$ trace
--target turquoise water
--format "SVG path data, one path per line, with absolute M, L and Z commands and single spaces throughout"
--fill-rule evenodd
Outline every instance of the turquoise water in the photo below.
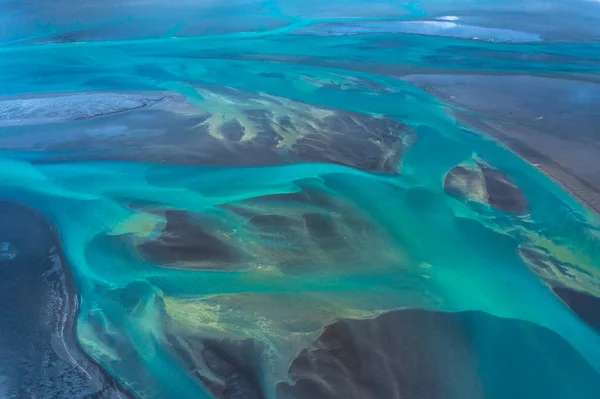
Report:
M 0 48 L 0 92 L 5 102 L 33 95 L 40 103 L 2 103 L 0 115 L 0 185 L 3 198 L 38 208 L 55 223 L 81 299 L 77 325 L 78 338 L 84 350 L 136 396 L 151 398 L 211 398 L 208 387 L 195 378 L 172 349 L 172 337 L 183 336 L 257 340 L 267 349 L 259 360 L 265 397 L 275 397 L 274 383 L 283 379 L 290 361 L 323 327 L 339 318 L 370 318 L 391 309 L 414 308 L 455 312 L 475 309 L 499 317 L 530 321 L 558 333 L 600 373 L 600 336 L 557 297 L 549 287 L 564 286 L 594 296 L 600 295 L 600 222 L 598 216 L 527 161 L 456 116 L 462 109 L 405 80 L 412 74 L 529 74 L 595 82 L 600 74 L 600 49 L 596 42 L 546 41 L 543 33 L 476 29 L 477 41 L 460 29 L 447 38 L 413 26 L 386 26 L 387 11 L 365 18 L 299 18 L 272 28 L 196 36 L 160 35 L 154 37 L 86 38 L 63 42 L 43 41 L 44 35 L 7 40 Z M 402 124 L 402 152 L 391 171 L 356 167 L 351 161 L 287 157 L 285 143 L 295 143 L 308 127 L 338 134 L 338 127 L 326 127 L 327 117 L 349 111 Z M 172 210 L 187 212 L 214 237 L 239 255 L 223 259 L 167 259 L 144 252 L 145 244 L 159 240 Z M 458 164 L 474 165 L 476 160 L 504 173 L 523 194 L 528 205 L 525 213 L 505 212 L 484 202 L 476 188 L 467 199 L 444 190 L 445 175 Z M 215 159 L 196 157 L 202 146 L 201 135 L 212 134 L 222 142 L 237 141 L 223 136 L 219 128 L 235 118 L 244 128 L 243 139 L 252 143 L 262 122 L 276 129 L 286 115 L 298 129 L 281 131 L 284 154 L 275 161 L 247 160 L 228 143 Z M 303 214 L 325 215 L 334 227 L 317 240 Z M 258 226 L 251 221 L 257 215 L 275 215 L 288 226 Z M 551 264 L 546 271 L 529 263 L 522 250 L 533 250 Z M 429 16 L 425 8 L 403 7 L 404 19 Z M 243 111 L 268 108 L 273 113 L 257 123 Z M 288 199 L 281 194 L 310 193 L 326 201 Z M 56 93 L 77 92 L 89 97 L 61 99 Z M 185 134 L 170 136 L 169 126 L 181 126 Z M 321 154 L 334 151 L 336 141 L 319 148 Z M 334 230 L 344 244 L 329 242 Z M 110 97 L 117 92 L 129 97 Z

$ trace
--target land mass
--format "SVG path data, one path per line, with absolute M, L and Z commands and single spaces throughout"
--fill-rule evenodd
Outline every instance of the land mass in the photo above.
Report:
M 599 132 L 600 120 L 600 84 L 583 81 L 520 75 L 503 76 L 477 75 L 424 74 L 407 76 L 403 79 L 415 84 L 448 103 L 452 105 L 452 111 L 458 121 L 494 137 L 546 174 L 595 211 L 600 213 L 600 157 Z

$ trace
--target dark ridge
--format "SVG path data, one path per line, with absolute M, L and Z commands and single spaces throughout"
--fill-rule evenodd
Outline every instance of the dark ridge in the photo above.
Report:
M 219 342 L 206 340 L 202 355 L 207 365 L 214 373 L 223 378 L 224 384 L 224 388 L 222 394 L 222 399 L 263 399 L 264 397 L 261 392 L 260 386 L 255 382 L 255 378 L 249 367 L 250 360 L 238 357 L 248 355 L 240 351 L 240 345 L 235 349 L 236 344 L 223 340 Z M 234 346 L 227 349 L 228 345 Z
M 254 226 L 259 228 L 264 232 L 285 235 L 287 236 L 293 232 L 294 221 L 288 217 L 280 215 L 272 214 L 261 214 L 253 216 L 248 219 L 250 223 Z
M 262 240 L 269 249 L 268 253 L 254 253 L 264 261 L 270 262 L 278 267 L 280 271 L 296 275 L 311 272 L 320 272 L 334 266 L 335 270 L 341 270 L 340 266 L 355 267 L 365 262 L 365 252 L 378 253 L 370 247 L 366 240 L 388 239 L 384 232 L 379 230 L 370 218 L 360 212 L 352 202 L 335 197 L 334 193 L 322 187 L 322 182 L 306 179 L 295 183 L 302 190 L 297 192 L 261 196 L 220 206 L 235 214 L 250 234 L 254 234 Z M 320 261 L 316 262 L 314 256 L 319 256 Z
M 90 97 L 89 114 L 83 112 L 69 113 L 69 108 L 61 107 L 61 101 L 72 107 L 86 103 L 87 97 L 71 99 L 56 94 L 31 97 L 47 99 L 46 110 L 32 111 L 20 104 L 22 117 L 8 120 L 14 134 L 0 138 L 0 146 L 7 149 L 34 151 L 45 155 L 36 158 L 35 163 L 99 160 L 117 160 L 212 166 L 258 166 L 287 164 L 301 162 L 333 163 L 368 171 L 393 174 L 398 173 L 398 165 L 413 134 L 408 126 L 390 118 L 331 108 L 320 107 L 287 99 L 270 98 L 266 100 L 257 93 L 238 90 L 228 90 L 218 86 L 209 86 L 205 89 L 227 96 L 232 103 L 224 106 L 224 118 L 210 118 L 214 114 L 198 109 L 194 115 L 172 111 L 170 107 L 188 106 L 177 97 L 164 94 L 149 98 L 131 95 L 135 103 L 111 106 L 110 99 L 121 92 L 108 92 L 102 97 Z M 276 114 L 270 107 L 289 107 L 289 112 L 284 116 Z M 142 66 L 143 73 L 151 75 L 160 72 L 154 66 Z M 106 118 L 124 128 L 118 131 L 107 129 Z M 27 135 L 17 135 L 21 125 L 29 125 Z M 317 116 L 313 111 L 327 111 L 327 116 Z M 208 128 L 218 129 L 219 134 L 212 135 Z M 249 129 L 254 133 L 251 137 L 243 135 Z M 154 106 L 169 101 L 169 107 Z M 3 101 L 5 108 L 15 102 Z M 42 125 L 48 118 L 55 123 Z M 244 115 L 243 119 L 234 117 L 240 113 Z M 48 142 L 49 135 L 54 138 Z M 289 137 L 295 138 L 287 143 Z M 263 102 L 252 102 L 259 99 Z
M 522 214 L 528 212 L 528 202 L 521 190 L 503 173 L 495 169 L 479 164 L 482 171 L 488 194 L 488 200 L 491 207 L 511 213 Z
M 280 117 L 277 122 L 280 126 L 281 128 L 285 129 L 289 129 L 293 127 L 293 124 L 289 116 L 283 116 L 285 117 Z
M 236 120 L 232 120 L 220 126 L 220 132 L 227 140 L 239 142 L 244 135 L 244 127 Z
M 198 379 L 212 394 L 217 399 L 265 399 L 259 381 L 258 374 L 260 370 L 259 362 L 262 351 L 253 340 L 248 339 L 244 340 L 216 339 L 193 337 L 179 337 L 169 336 L 169 342 L 175 353 Z
M 600 298 L 592 295 L 564 287 L 552 287 L 553 292 L 576 314 L 589 325 L 597 331 L 600 332 Z
M 376 118 L 369 115 L 350 112 L 345 112 L 330 116 L 325 119 L 326 128 L 334 134 L 324 134 L 318 131 L 307 135 L 297 141 L 290 151 L 290 155 L 299 159 L 317 162 L 327 162 L 354 167 L 362 170 L 394 173 L 398 173 L 398 164 L 404 152 L 402 140 L 408 133 L 406 126 L 399 122 L 389 119 Z
M 371 319 L 343 319 L 325 327 L 322 333 L 310 346 L 303 349 L 289 367 L 288 380 L 277 384 L 277 399 L 513 399 L 563 399 L 567 398 L 596 399 L 600 390 L 600 375 L 562 337 L 550 330 L 529 322 L 495 317 L 482 312 L 468 312 L 450 313 L 421 310 L 396 310 Z
M 525 196 L 512 180 L 502 172 L 478 162 L 475 167 L 467 167 L 461 164 L 451 169 L 446 175 L 444 179 L 444 188 L 446 192 L 454 196 L 464 199 L 468 199 L 473 190 L 482 187 L 485 189 L 486 198 L 481 199 L 493 208 L 505 212 L 515 214 L 524 214 L 528 212 L 529 207 L 528 202 Z
M 221 263 L 232 263 L 240 260 L 242 256 L 237 249 L 223 240 L 214 236 L 202 226 L 200 221 L 196 220 L 188 213 L 184 211 L 169 210 L 164 213 L 167 222 L 161 234 L 157 239 L 139 244 L 139 249 L 153 261 L 167 265 L 176 265 L 180 262 L 194 262 L 203 261 Z
M 326 250 L 336 246 L 343 245 L 345 241 L 343 237 L 340 233 L 331 215 L 320 213 L 303 213 L 302 217 L 309 235 L 317 245 Z
M 129 394 L 83 351 L 76 338 L 75 325 L 78 309 L 78 303 L 75 290 L 65 263 L 55 231 L 42 215 L 34 210 L 15 203 L 0 202 L 0 306 L 2 310 L 0 314 L 0 367 L 3 378 L 0 391 L 3 397 L 51 399 L 60 398 L 90 398 L 105 399 L 130 398 Z

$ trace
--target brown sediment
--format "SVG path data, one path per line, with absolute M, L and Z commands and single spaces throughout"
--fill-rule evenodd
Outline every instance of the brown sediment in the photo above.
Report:
M 110 119 L 113 130 L 107 127 L 107 121 L 94 118 L 82 111 L 73 116 L 68 112 L 53 117 L 50 111 L 59 106 L 51 101 L 76 101 L 53 95 L 33 99 L 48 101 L 49 105 L 28 111 L 20 99 L 10 100 L 19 104 L 19 111 L 27 117 L 24 121 L 8 119 L 6 123 L 15 124 L 9 134 L 0 138 L 1 148 L 35 152 L 48 155 L 36 158 L 35 163 L 100 160 L 122 160 L 210 166 L 261 166 L 308 162 L 339 164 L 367 171 L 395 174 L 406 149 L 414 139 L 413 131 L 405 124 L 389 117 L 318 106 L 287 98 L 217 86 L 203 85 L 195 88 L 205 99 L 196 107 L 183 101 L 165 101 L 166 97 L 157 97 L 156 105 L 150 107 L 144 98 L 126 109 L 118 101 L 123 95 L 118 92 L 105 94 L 108 99 L 117 98 L 111 103 L 102 97 L 97 100 L 102 116 Z M 27 135 L 20 134 L 19 125 L 26 123 L 32 125 Z M 39 127 L 51 118 L 55 125 Z M 83 103 L 86 94 L 82 94 L 76 100 Z M 57 129 L 61 134 L 53 134 L 49 130 Z

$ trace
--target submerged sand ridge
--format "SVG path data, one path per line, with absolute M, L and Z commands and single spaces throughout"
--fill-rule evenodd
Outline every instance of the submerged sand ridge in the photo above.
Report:
M 410 129 L 402 123 L 389 118 L 315 106 L 264 94 L 255 94 L 230 88 L 201 87 L 197 89 L 203 99 L 196 108 L 174 93 L 83 93 L 35 95 L 28 99 L 0 99 L 0 124 L 7 126 L 27 125 L 34 127 L 6 129 L 0 143 L 5 148 L 62 153 L 68 150 L 70 155 L 61 155 L 60 160 L 79 159 L 115 159 L 222 166 L 240 166 L 267 165 L 294 162 L 326 162 L 346 165 L 365 170 L 395 173 L 403 153 L 413 140 L 414 136 Z M 52 134 L 53 125 L 40 127 L 44 123 L 59 123 Z M 52 156 L 44 161 L 52 161 Z

